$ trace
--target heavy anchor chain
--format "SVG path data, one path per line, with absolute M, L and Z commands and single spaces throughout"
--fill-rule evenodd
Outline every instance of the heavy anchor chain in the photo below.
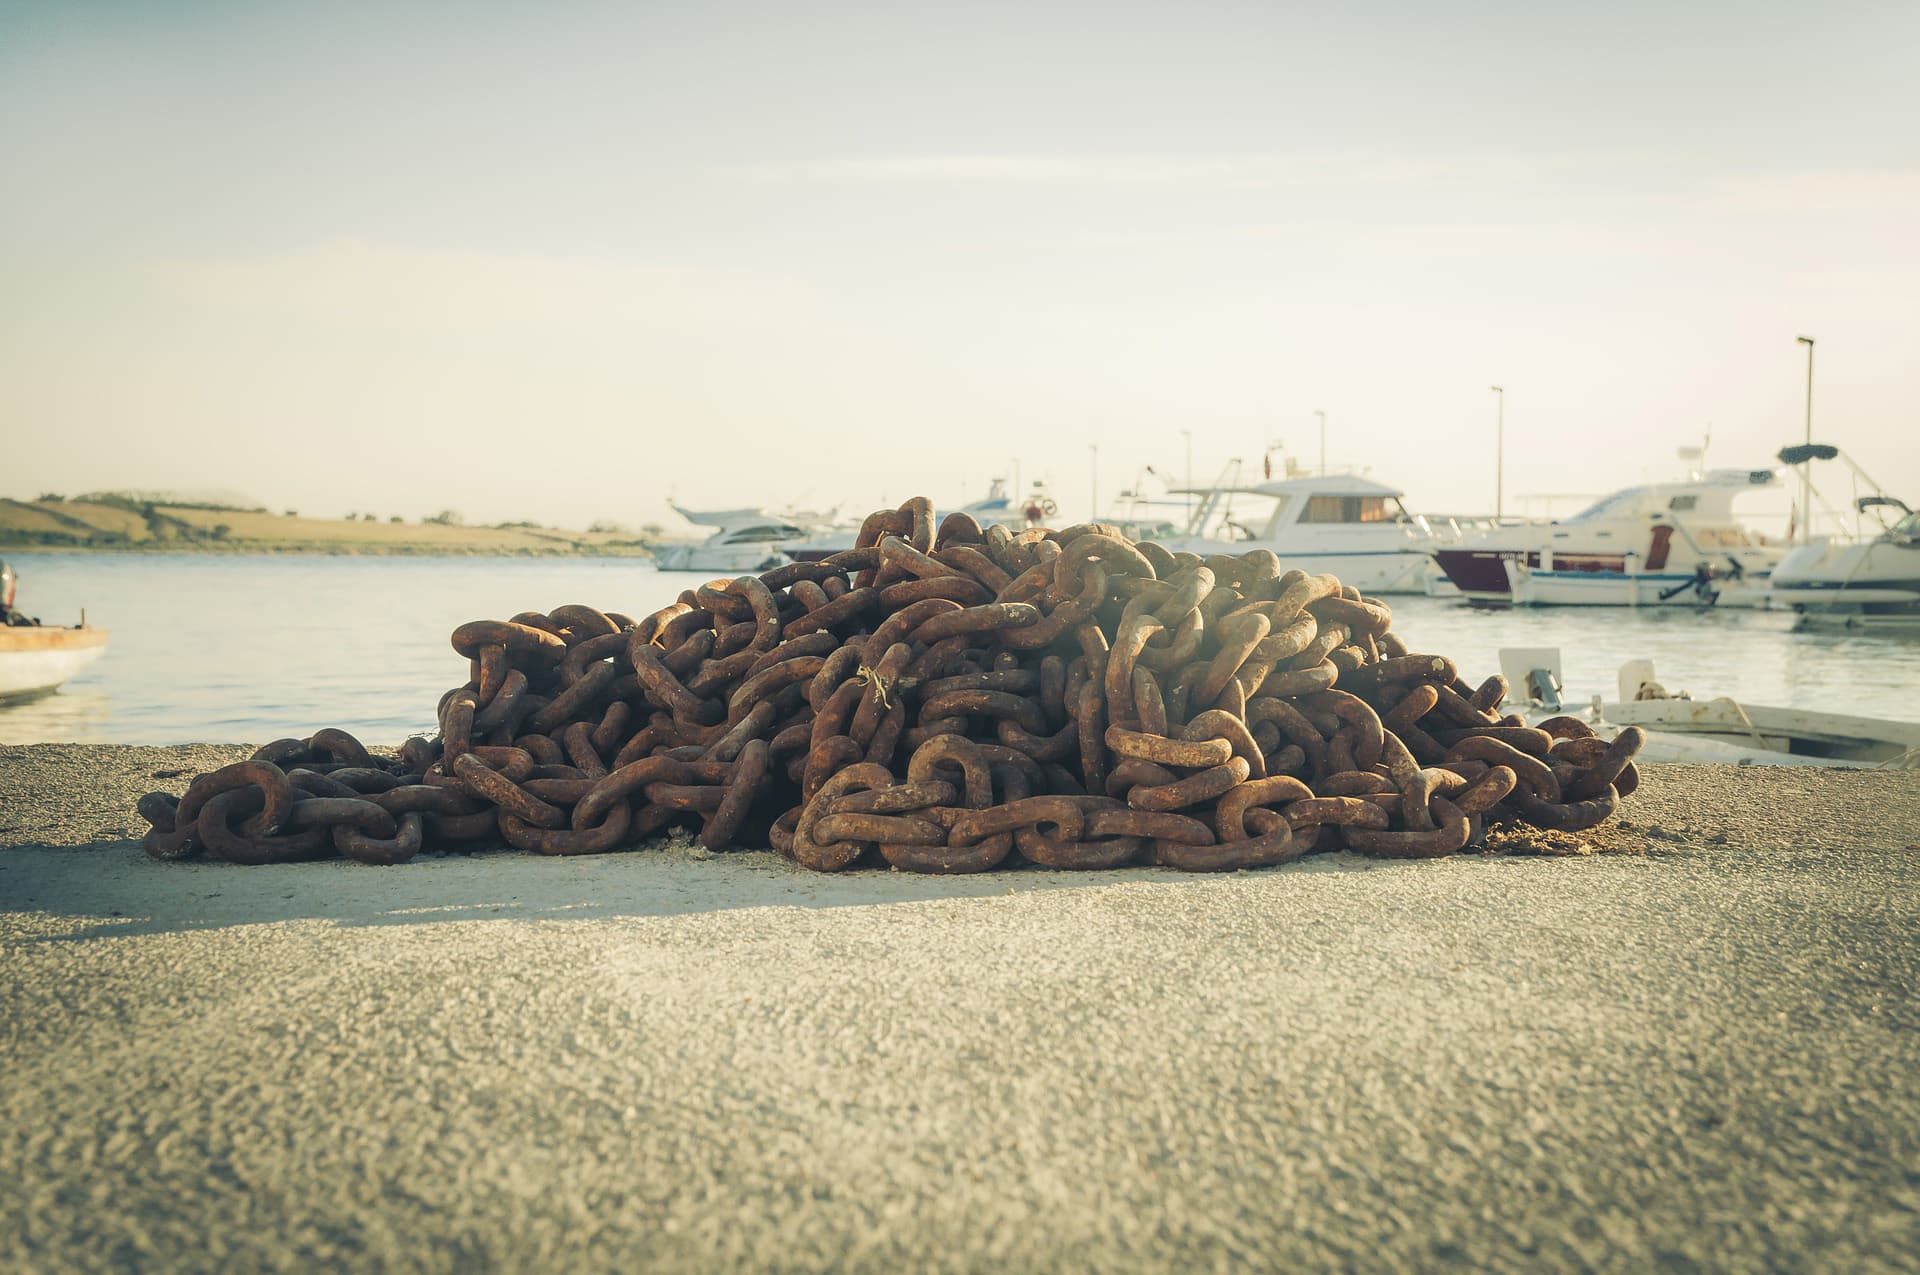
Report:
M 853 549 L 825 559 L 704 584 L 640 619 L 577 605 L 460 625 L 450 639 L 469 676 L 440 699 L 437 732 L 379 757 L 338 729 L 268 744 L 247 761 L 197 777 L 182 797 L 154 792 L 140 801 L 149 855 L 260 864 L 341 855 L 371 864 L 398 864 L 418 853 L 500 845 L 556 856 L 631 849 L 685 826 L 710 850 L 765 847 L 815 871 L 877 866 L 927 873 L 980 872 L 1016 862 L 1074 870 L 1153 864 L 1190 872 L 1260 868 L 1339 848 L 1387 858 L 1433 858 L 1480 846 L 1490 822 L 1576 832 L 1600 824 L 1637 785 L 1637 728 L 1604 742 L 1574 717 L 1532 725 L 1501 713 L 1503 679 L 1468 685 L 1446 657 L 1412 652 L 1392 629 L 1390 608 L 1329 576 L 1289 570 L 1269 551 L 1207 557 L 1174 552 L 1100 524 L 1016 533 L 954 513 L 936 526 L 930 501 L 919 498 L 868 517 Z

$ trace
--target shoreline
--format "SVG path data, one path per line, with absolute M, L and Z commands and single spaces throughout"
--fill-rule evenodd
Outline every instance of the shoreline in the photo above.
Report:
M 1754 1268 L 1895 1266 L 1911 1257 L 1920 1146 L 1920 1010 L 1909 993 L 1920 971 L 1920 773 L 1654 766 L 1592 855 L 1388 862 L 1337 854 L 1242 874 L 996 872 L 976 877 L 809 873 L 764 851 L 711 855 L 684 838 L 633 852 L 560 860 L 508 851 L 427 857 L 387 870 L 337 860 L 261 868 L 145 859 L 132 799 L 248 753 L 248 745 L 0 747 L 0 994 L 12 1064 L 1 1076 L 0 1265 L 53 1272 L 111 1265 L 402 1268 L 1158 1269 L 1236 1264 L 1533 1270 L 1545 1266 Z
M 590 530 L 545 526 L 528 521 L 467 524 L 452 510 L 430 519 L 301 517 L 298 511 L 208 504 L 176 504 L 108 492 L 94 499 L 24 501 L 0 496 L 0 552 L 51 551 L 365 555 L 370 556 L 447 555 L 651 557 L 648 542 L 627 527 L 596 522 Z
M 61 554 L 205 557 L 274 557 L 297 556 L 343 557 L 465 557 L 596 558 L 653 561 L 654 555 L 648 548 L 557 548 L 475 546 L 470 548 L 397 544 L 369 546 L 316 544 L 280 545 L 262 542 L 226 542 L 203 545 L 161 544 L 74 544 L 42 545 L 0 541 L 0 551 L 16 556 Z

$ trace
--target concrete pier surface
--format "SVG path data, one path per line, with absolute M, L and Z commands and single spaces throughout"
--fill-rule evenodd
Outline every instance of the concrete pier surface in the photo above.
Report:
M 500 852 L 373 868 L 342 862 L 259 868 L 146 860 L 132 801 L 248 750 L 45 745 L 0 749 L 0 1270 L 405 1269 L 1124 1270 L 1299 1266 L 1365 1269 L 1913 1269 L 1920 1257 L 1920 774 L 1656 766 L 1592 855 L 1387 863 L 1340 855 L 1239 875 L 1002 873 L 972 878 L 809 874 L 762 853 L 709 856 L 689 845 L 569 861 Z

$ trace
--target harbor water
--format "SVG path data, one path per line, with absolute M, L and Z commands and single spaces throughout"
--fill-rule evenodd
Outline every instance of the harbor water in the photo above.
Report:
M 465 664 L 448 646 L 449 631 L 464 621 L 580 603 L 642 616 L 706 576 L 663 572 L 631 559 L 586 559 L 234 556 L 74 553 L 8 553 L 21 573 L 20 607 L 50 623 L 74 624 L 84 606 L 90 623 L 113 632 L 107 655 L 56 695 L 0 708 L 0 743 L 77 742 L 258 742 L 336 725 L 383 746 L 430 729 L 439 695 L 465 678 Z M 1394 626 L 1414 650 L 1451 656 L 1471 682 L 1498 671 L 1502 647 L 1559 647 L 1568 704 L 1616 696 L 1616 669 L 1629 659 L 1650 659 L 1668 690 L 1710 698 L 1920 721 L 1920 632 L 1861 632 L 1797 626 L 1791 614 L 1752 611 L 1584 609 L 1477 610 L 1457 601 L 1397 596 Z

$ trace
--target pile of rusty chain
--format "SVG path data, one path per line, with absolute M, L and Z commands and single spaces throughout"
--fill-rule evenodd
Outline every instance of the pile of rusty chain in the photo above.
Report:
M 1639 780 L 1631 760 L 1643 737 L 1630 727 L 1609 744 L 1569 716 L 1534 725 L 1499 715 L 1504 679 L 1469 686 L 1446 657 L 1411 653 L 1391 630 L 1389 608 L 1328 576 L 1286 570 L 1270 551 L 1205 558 L 1138 543 L 1101 524 L 1014 533 L 954 513 L 936 527 L 925 498 L 869 516 L 852 551 L 700 587 L 640 621 L 578 605 L 460 626 L 451 643 L 470 663 L 470 680 L 442 697 L 437 739 L 410 739 L 395 758 L 378 759 L 340 730 L 268 744 L 250 760 L 198 777 L 181 799 L 157 792 L 141 800 L 148 854 L 167 860 L 203 850 L 236 863 L 286 862 L 339 853 L 369 863 L 400 863 L 422 850 L 497 844 L 554 855 L 632 848 L 676 824 L 697 821 L 708 849 L 764 846 L 821 872 L 877 860 L 915 872 L 977 872 L 1010 860 L 1072 870 L 1152 863 L 1188 870 L 1249 869 L 1341 847 L 1380 857 L 1436 857 L 1481 844 L 1489 820 L 1574 832 L 1601 823 Z

